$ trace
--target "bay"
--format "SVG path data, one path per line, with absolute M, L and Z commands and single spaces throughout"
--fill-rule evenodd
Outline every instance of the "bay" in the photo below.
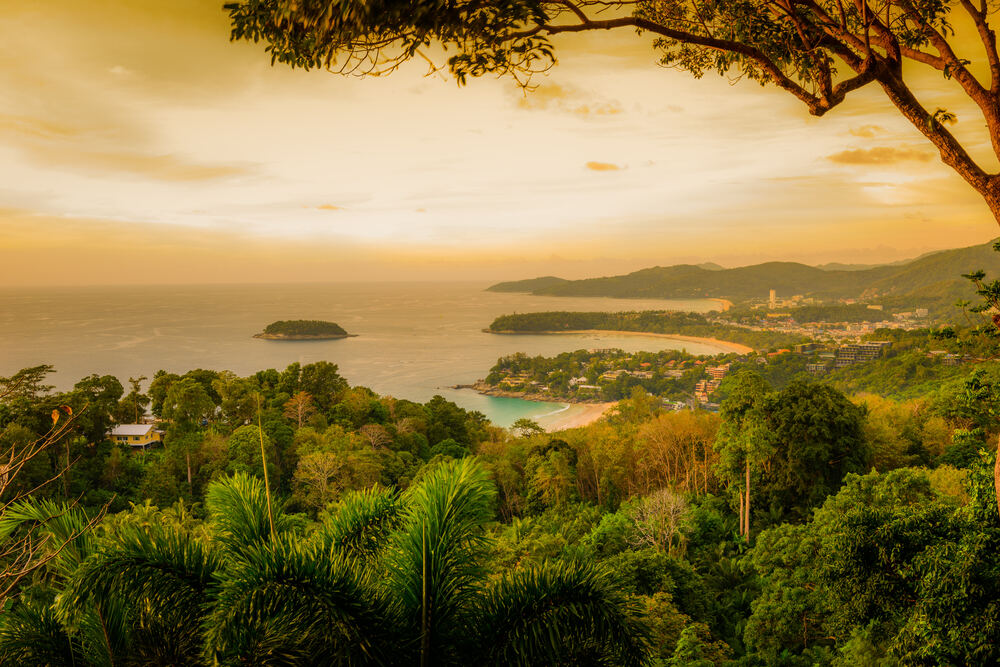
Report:
M 230 370 L 242 376 L 263 369 L 324 360 L 336 363 L 351 384 L 366 386 L 381 394 L 423 402 L 437 393 L 467 409 L 479 410 L 499 425 L 508 425 L 520 417 L 537 417 L 564 407 L 558 404 L 482 396 L 471 391 L 449 388 L 483 378 L 499 357 L 519 352 L 549 356 L 578 349 L 620 348 L 628 351 L 682 349 L 694 354 L 714 354 L 724 350 L 712 344 L 657 337 L 612 334 L 503 336 L 482 332 L 500 314 L 556 310 L 601 311 L 668 309 L 705 312 L 719 307 L 715 301 L 546 297 L 486 292 L 480 283 L 386 283 L 359 283 L 171 286 L 130 286 L 0 289 L 0 375 L 9 375 L 24 367 L 47 363 L 57 367 L 51 383 L 64 390 L 91 373 L 115 375 L 125 384 L 129 377 L 152 376 L 159 369 L 180 373 L 196 368 Z M 271 341 L 251 338 L 270 322 L 282 319 L 318 319 L 336 322 L 357 337 L 326 341 Z

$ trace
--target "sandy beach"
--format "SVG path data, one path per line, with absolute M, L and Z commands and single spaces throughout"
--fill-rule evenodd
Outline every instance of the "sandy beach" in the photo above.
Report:
M 585 426 L 597 420 L 616 404 L 616 402 L 608 402 L 606 403 L 575 403 L 562 410 L 546 415 L 538 417 L 536 420 L 548 433 Z
M 733 302 L 729 300 L 721 298 L 709 298 L 708 300 L 716 302 L 721 305 L 721 312 L 725 312 L 733 307 Z
M 593 334 L 654 337 L 703 343 L 716 346 L 726 351 L 741 354 L 748 354 L 753 353 L 754 349 L 748 346 L 732 342 L 712 338 L 691 336 L 676 334 L 669 334 L 634 331 L 624 331 L 592 329 L 588 330 L 542 331 L 501 331 L 483 330 L 489 333 L 507 335 L 550 335 Z

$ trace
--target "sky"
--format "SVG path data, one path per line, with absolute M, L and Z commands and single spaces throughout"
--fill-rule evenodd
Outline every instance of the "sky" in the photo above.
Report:
M 701 79 L 658 65 L 649 41 L 629 31 L 574 36 L 556 41 L 559 64 L 527 95 L 510 81 L 486 77 L 461 88 L 445 74 L 428 75 L 425 63 L 414 63 L 388 77 L 359 79 L 271 66 L 261 44 L 231 43 L 221 0 L 52 0 L 0 3 L 0 285 L 411 280 L 503 280 L 554 274 L 569 278 L 615 274 L 655 265 L 711 261 L 730 267 L 771 260 L 868 263 L 900 260 L 933 250 L 981 243 L 997 236 L 997 225 L 984 204 L 872 86 L 822 118 L 812 118 L 799 102 L 784 92 L 710 74 Z M 916 81 L 930 108 L 941 106 L 959 115 L 954 131 L 978 152 L 988 146 L 974 112 L 938 74 L 917 72 Z

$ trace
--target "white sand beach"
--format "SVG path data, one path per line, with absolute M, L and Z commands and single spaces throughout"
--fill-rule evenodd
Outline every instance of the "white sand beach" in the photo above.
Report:
M 536 420 L 548 433 L 585 426 L 597 420 L 616 404 L 616 402 L 607 402 L 605 403 L 581 403 L 571 404 L 566 408 L 537 418 Z

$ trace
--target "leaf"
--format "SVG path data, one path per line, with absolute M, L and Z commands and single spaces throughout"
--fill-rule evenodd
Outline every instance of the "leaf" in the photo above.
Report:
M 51 414 L 51 416 L 53 424 L 57 423 L 60 417 L 60 413 L 59 413 L 58 409 L 54 409 Z

